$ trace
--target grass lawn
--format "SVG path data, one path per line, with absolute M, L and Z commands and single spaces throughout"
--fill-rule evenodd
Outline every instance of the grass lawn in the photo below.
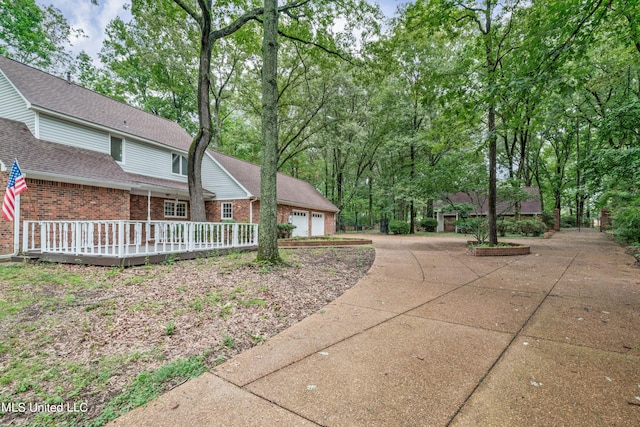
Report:
M 0 425 L 61 426 L 99 426 L 221 363 L 243 350 L 262 343 L 276 333 L 320 309 L 358 281 L 374 261 L 373 248 L 282 249 L 285 265 L 275 267 L 254 262 L 255 253 L 233 253 L 225 256 L 124 269 L 70 265 L 0 263 Z

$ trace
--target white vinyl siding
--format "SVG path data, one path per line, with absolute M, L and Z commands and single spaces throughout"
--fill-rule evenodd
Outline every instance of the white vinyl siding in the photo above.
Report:
M 138 141 L 126 139 L 126 163 L 120 165 L 126 172 L 177 181 L 186 182 L 186 177 L 179 176 L 172 173 L 172 152 L 170 149 L 143 143 Z
M 202 177 L 203 187 L 216 194 L 216 199 L 220 200 L 241 199 L 247 198 L 248 196 L 247 192 L 226 173 L 207 155 L 204 156 L 202 166 Z
M 93 129 L 77 124 L 68 122 L 49 116 L 44 113 L 39 113 L 39 138 L 44 140 L 105 153 L 110 154 L 110 140 L 109 133 Z
M 34 135 L 35 133 L 35 112 L 31 110 L 27 109 L 27 103 L 9 82 L 0 70 L 0 117 L 25 123 Z

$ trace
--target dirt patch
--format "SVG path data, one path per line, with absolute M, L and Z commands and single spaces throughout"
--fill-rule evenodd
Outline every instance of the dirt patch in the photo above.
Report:
M 286 265 L 275 267 L 254 263 L 255 253 L 232 254 L 228 256 L 124 269 L 67 265 L 24 265 L 0 267 L 15 270 L 3 275 L 0 284 L 0 308 L 6 308 L 6 313 L 0 320 L 0 355 L 0 402 L 4 404 L 0 423 L 15 425 L 51 425 L 72 424 L 87 425 L 104 415 L 104 408 L 142 373 L 155 370 L 176 360 L 200 355 L 205 368 L 209 369 L 238 353 L 264 341 L 321 308 L 355 284 L 371 266 L 375 253 L 372 247 L 347 247 L 282 250 Z M 85 412 L 55 414 L 29 411 L 29 404 L 46 403 L 84 404 Z M 8 410 L 7 403 L 27 405 L 27 411 Z M 174 385 L 169 382 L 163 386 L 167 389 Z
M 635 266 L 639 268 L 640 268 L 640 247 L 636 246 L 630 246 L 626 248 L 626 253 L 627 253 L 633 256 L 635 260 Z

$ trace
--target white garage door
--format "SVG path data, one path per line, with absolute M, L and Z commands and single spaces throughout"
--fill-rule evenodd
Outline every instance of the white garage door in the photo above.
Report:
M 309 237 L 309 229 L 308 212 L 304 211 L 292 211 L 292 223 L 295 227 L 292 233 L 293 237 Z
M 324 236 L 324 214 L 322 213 L 312 213 L 312 236 Z

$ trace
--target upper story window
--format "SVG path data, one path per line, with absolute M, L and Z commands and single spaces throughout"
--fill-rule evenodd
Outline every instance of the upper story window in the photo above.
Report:
M 123 162 L 123 148 L 124 144 L 122 138 L 111 136 L 110 141 L 110 153 L 113 158 L 118 162 Z
M 180 175 L 187 176 L 187 156 L 173 153 L 172 156 L 172 173 Z

